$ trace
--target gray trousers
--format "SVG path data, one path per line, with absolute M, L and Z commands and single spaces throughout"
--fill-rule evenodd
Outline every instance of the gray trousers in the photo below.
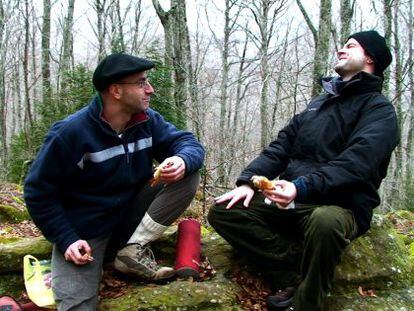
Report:
M 97 309 L 99 284 L 102 277 L 102 267 L 105 256 L 109 253 L 109 257 L 113 256 L 119 248 L 123 246 L 132 234 L 147 211 L 153 220 L 163 225 L 169 225 L 181 215 L 189 205 L 194 197 L 198 186 L 200 177 L 198 173 L 194 173 L 175 183 L 167 185 L 162 185 L 152 188 L 147 185 L 140 190 L 128 209 L 120 225 L 111 236 L 104 236 L 87 240 L 92 250 L 92 255 L 95 260 L 83 266 L 79 266 L 65 260 L 63 255 L 54 244 L 52 256 L 52 286 L 57 306 L 59 311 L 70 310 L 88 311 Z

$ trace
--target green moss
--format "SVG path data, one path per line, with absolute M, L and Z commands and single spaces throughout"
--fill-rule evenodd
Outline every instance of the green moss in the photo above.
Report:
M 406 288 L 399 290 L 394 290 L 374 291 L 377 297 L 362 297 L 358 292 L 357 286 L 352 292 L 345 295 L 329 295 L 325 304 L 324 310 L 335 311 L 363 311 L 408 310 L 414 310 L 414 290 L 411 288 Z
M 0 223 L 9 222 L 14 223 L 18 223 L 24 220 L 28 220 L 30 217 L 27 211 L 28 210 L 25 210 L 21 211 L 14 207 L 2 204 L 0 204 Z
M 363 285 L 374 288 L 380 289 L 401 288 L 409 286 L 413 281 L 413 265 L 409 258 L 409 254 L 403 240 L 391 225 L 389 221 L 377 215 L 371 230 L 363 236 L 355 240 L 346 250 L 341 263 L 336 270 L 336 284 L 345 288 L 356 285 Z
M 118 299 L 105 299 L 100 305 L 99 310 L 132 310 L 169 310 L 242 310 L 237 305 L 235 292 L 238 288 L 230 283 L 212 282 L 202 282 L 176 281 L 166 285 L 160 286 L 149 286 L 135 287 L 127 294 Z
M 4 244 L 13 243 L 18 241 L 22 239 L 18 237 L 16 237 L 0 236 L 0 244 Z
M 414 266 L 414 242 L 412 243 L 411 243 L 409 247 L 410 259 L 411 262 Z
M 35 238 L 24 238 L 12 243 L 0 244 L 0 273 L 18 272 L 22 270 L 23 261 L 23 257 L 28 254 L 30 254 L 40 259 L 49 259 L 51 254 L 52 249 L 52 245 L 42 237 L 37 237 Z

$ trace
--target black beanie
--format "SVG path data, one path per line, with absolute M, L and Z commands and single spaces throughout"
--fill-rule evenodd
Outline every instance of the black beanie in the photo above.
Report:
M 392 56 L 390 51 L 386 43 L 385 38 L 378 34 L 378 32 L 373 30 L 368 31 L 364 31 L 355 33 L 349 36 L 348 40 L 353 37 L 363 48 L 368 55 L 373 59 L 375 66 L 375 70 L 374 74 L 378 76 L 383 77 L 383 72 L 390 64 L 392 60 Z
M 116 82 L 125 77 L 134 73 L 142 72 L 150 69 L 154 67 L 154 63 L 148 60 L 134 56 L 122 53 L 118 53 L 116 54 L 112 54 L 106 57 L 99 63 L 94 72 L 93 77 L 93 83 L 97 91 L 102 91 L 111 84 Z

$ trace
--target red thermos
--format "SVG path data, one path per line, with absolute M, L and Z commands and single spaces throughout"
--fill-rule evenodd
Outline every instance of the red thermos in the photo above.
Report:
M 178 228 L 178 233 L 176 251 L 176 259 L 175 268 L 177 272 L 178 277 L 185 278 L 192 277 L 197 280 L 199 276 L 199 271 L 201 251 L 201 228 L 200 224 L 197 220 L 193 219 L 185 219 L 179 223 Z

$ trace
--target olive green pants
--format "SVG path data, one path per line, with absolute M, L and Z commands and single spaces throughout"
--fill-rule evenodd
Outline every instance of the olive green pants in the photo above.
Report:
M 336 265 L 340 263 L 342 253 L 345 248 L 357 234 L 357 227 L 352 211 L 336 206 L 296 205 L 295 209 L 282 210 L 275 205 L 264 204 L 264 196 L 258 193 L 253 198 L 248 208 L 243 207 L 242 202 L 237 203 L 232 209 L 226 210 L 225 207 L 227 203 L 215 205 L 210 211 L 208 217 L 209 222 L 220 235 L 224 237 L 234 248 L 243 254 L 257 267 L 263 270 L 263 274 L 268 280 L 273 290 L 293 285 L 299 285 L 294 300 L 295 310 L 305 311 L 322 310 L 324 299 L 331 288 Z

